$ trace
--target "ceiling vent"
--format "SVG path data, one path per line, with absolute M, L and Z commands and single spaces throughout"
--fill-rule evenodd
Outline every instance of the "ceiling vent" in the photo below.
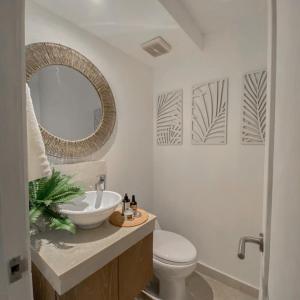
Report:
M 169 53 L 171 50 L 171 45 L 161 37 L 159 36 L 155 38 L 142 44 L 141 43 L 142 48 L 152 56 L 155 57 L 161 56 L 161 55 Z

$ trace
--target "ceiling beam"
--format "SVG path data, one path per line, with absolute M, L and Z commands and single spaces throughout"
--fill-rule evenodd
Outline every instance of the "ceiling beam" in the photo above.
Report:
M 195 43 L 202 51 L 204 47 L 204 36 L 201 30 L 187 9 L 183 3 L 179 0 L 159 0 L 159 1 L 175 20 L 185 32 Z

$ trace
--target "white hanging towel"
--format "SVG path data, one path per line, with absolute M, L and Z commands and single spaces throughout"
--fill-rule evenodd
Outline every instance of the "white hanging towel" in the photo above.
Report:
M 51 170 L 49 162 L 45 152 L 45 147 L 39 127 L 37 119 L 35 114 L 29 87 L 26 83 L 26 100 L 27 122 L 27 131 L 28 153 L 28 180 L 30 181 L 51 175 Z

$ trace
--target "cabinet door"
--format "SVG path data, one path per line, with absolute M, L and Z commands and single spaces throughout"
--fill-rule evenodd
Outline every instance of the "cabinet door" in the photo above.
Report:
M 118 260 L 117 258 L 112 261 L 83 281 L 76 286 L 65 294 L 61 296 L 56 295 L 58 300 L 118 300 Z
M 148 283 L 152 278 L 153 274 L 153 234 L 151 234 L 130 248 L 119 256 L 119 300 L 133 300 L 135 296 L 136 296 L 145 288 Z
M 34 264 L 32 262 L 32 272 L 33 290 L 34 300 L 56 300 L 56 295 L 55 291 L 49 283 Z

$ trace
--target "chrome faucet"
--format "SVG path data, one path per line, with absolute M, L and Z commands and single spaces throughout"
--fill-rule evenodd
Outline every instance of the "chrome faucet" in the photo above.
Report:
M 100 175 L 98 178 L 98 180 L 95 185 L 95 190 L 99 192 L 99 191 L 103 192 L 106 188 L 106 175 L 102 174 L 104 175 Z

